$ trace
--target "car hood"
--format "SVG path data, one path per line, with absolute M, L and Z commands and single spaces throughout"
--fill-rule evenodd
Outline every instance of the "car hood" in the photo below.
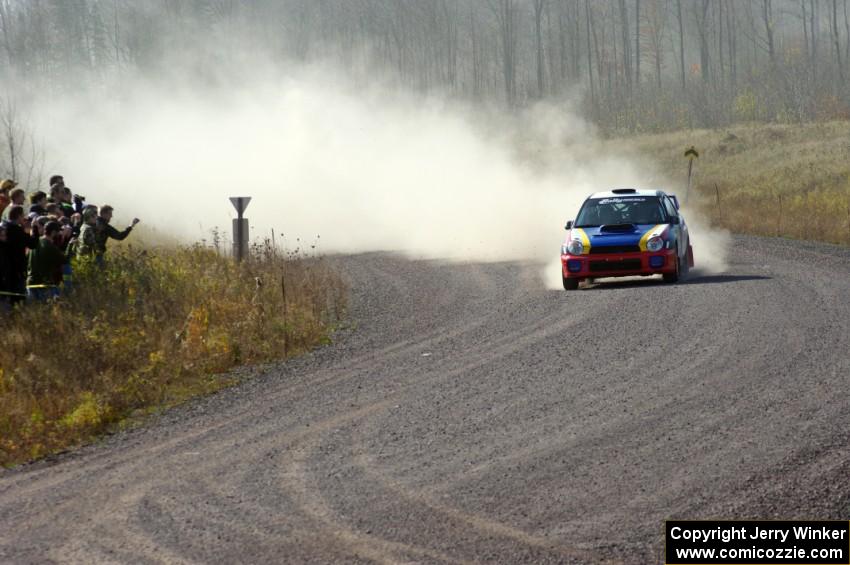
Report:
M 583 240 L 582 234 L 586 236 L 591 247 L 598 246 L 624 246 L 639 245 L 645 235 L 647 239 L 652 235 L 663 235 L 669 225 L 665 224 L 636 224 L 627 230 L 619 231 L 605 231 L 601 226 L 597 227 L 573 228 L 568 236 L 568 240 L 575 239 Z

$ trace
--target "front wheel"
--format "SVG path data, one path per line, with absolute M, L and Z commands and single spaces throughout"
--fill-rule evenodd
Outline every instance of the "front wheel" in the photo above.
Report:
M 570 278 L 562 276 L 564 290 L 577 290 L 579 285 L 579 279 L 575 278 Z
M 675 263 L 677 267 L 673 273 L 664 273 L 663 278 L 664 282 L 669 283 L 675 283 L 679 280 L 681 271 L 681 260 L 678 253 L 678 249 L 677 247 L 676 259 Z

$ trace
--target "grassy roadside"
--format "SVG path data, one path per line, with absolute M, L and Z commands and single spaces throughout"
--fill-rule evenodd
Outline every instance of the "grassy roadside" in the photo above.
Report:
M 603 143 L 607 149 L 641 157 L 643 162 L 655 162 L 657 177 L 682 182 L 673 189 L 683 196 L 686 174 L 685 148 L 693 144 L 701 153 L 696 163 L 694 192 L 691 196 L 713 224 L 740 233 L 822 241 L 850 245 L 850 122 L 827 122 L 802 125 L 743 125 L 717 130 L 695 130 L 608 140 Z
M 124 246 L 111 250 L 108 265 L 102 270 L 88 263 L 76 266 L 74 294 L 53 304 L 32 304 L 4 317 L 4 347 L 0 349 L 0 465 L 5 466 L 33 459 L 83 442 L 141 409 L 173 404 L 192 396 L 217 390 L 233 382 L 222 373 L 238 365 L 263 362 L 297 354 L 328 340 L 345 307 L 345 288 L 339 276 L 322 258 L 282 257 L 269 249 L 242 267 L 201 245 L 140 250 Z

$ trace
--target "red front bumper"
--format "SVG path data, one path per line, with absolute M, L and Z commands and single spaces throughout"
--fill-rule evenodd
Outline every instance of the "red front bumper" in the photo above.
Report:
M 676 250 L 664 250 L 657 252 L 640 252 L 605 254 L 570 255 L 566 254 L 561 254 L 562 272 L 564 277 L 581 279 L 592 278 L 651 275 L 676 272 L 677 259 Z

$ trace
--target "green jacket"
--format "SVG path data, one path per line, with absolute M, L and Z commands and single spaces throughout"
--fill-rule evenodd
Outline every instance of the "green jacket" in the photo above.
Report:
M 62 283 L 62 267 L 68 260 L 64 252 L 49 239 L 42 237 L 35 248 L 30 250 L 28 258 L 28 273 L 27 286 L 42 285 L 58 285 Z
M 75 251 L 78 256 L 88 256 L 92 255 L 96 252 L 97 244 L 96 226 L 88 224 L 83 224 L 77 239 Z

